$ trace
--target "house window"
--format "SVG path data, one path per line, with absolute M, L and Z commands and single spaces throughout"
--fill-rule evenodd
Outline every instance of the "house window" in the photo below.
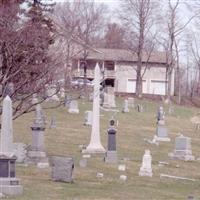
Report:
M 113 71 L 115 70 L 115 66 L 114 62 L 108 61 L 106 61 L 105 64 L 105 66 L 104 66 L 106 70 Z

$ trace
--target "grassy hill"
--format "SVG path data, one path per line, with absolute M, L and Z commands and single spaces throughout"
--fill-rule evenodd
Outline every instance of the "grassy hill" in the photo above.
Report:
M 195 131 L 194 126 L 190 121 L 190 118 L 200 111 L 193 107 L 181 107 L 175 106 L 175 113 L 171 116 L 166 115 L 166 123 L 169 129 L 169 135 L 172 141 L 165 143 L 163 142 L 158 146 L 150 144 L 144 141 L 144 138 L 152 139 L 156 128 L 156 119 L 155 119 L 157 108 L 160 104 L 157 102 L 142 101 L 146 108 L 145 112 L 139 113 L 135 110 L 130 110 L 130 113 L 117 113 L 117 119 L 119 122 L 117 129 L 117 146 L 119 159 L 119 163 L 125 163 L 127 167 L 127 172 L 119 172 L 116 165 L 104 164 L 103 157 L 93 156 L 88 161 L 88 166 L 85 168 L 80 168 L 78 163 L 81 156 L 79 145 L 88 144 L 90 136 L 90 127 L 83 126 L 84 114 L 84 110 L 92 110 L 92 103 L 83 100 L 79 100 L 80 114 L 69 114 L 66 108 L 61 107 L 57 109 L 45 111 L 48 121 L 53 114 L 56 117 L 57 129 L 51 129 L 47 128 L 45 132 L 45 141 L 46 151 L 49 156 L 54 155 L 60 155 L 73 157 L 75 162 L 74 183 L 70 184 L 50 181 L 50 169 L 39 169 L 33 166 L 29 167 L 17 166 L 17 177 L 21 179 L 21 182 L 24 188 L 24 195 L 14 199 L 23 200 L 116 200 L 121 200 L 125 199 L 130 200 L 141 200 L 152 199 L 161 200 L 166 199 L 175 200 L 186 199 L 189 194 L 194 195 L 196 199 L 200 199 L 200 161 L 190 162 L 169 160 L 168 154 L 174 150 L 174 139 L 179 132 L 192 138 L 192 149 L 195 157 L 200 157 L 200 131 Z M 30 126 L 33 120 L 33 113 L 29 113 L 14 121 L 14 132 L 15 142 L 31 143 L 31 133 Z M 152 158 L 153 177 L 139 177 L 138 174 L 145 148 L 151 150 Z M 105 111 L 101 113 L 101 138 L 103 146 L 106 147 L 107 143 L 107 130 L 109 120 L 113 113 Z M 195 182 L 179 180 L 165 179 L 160 179 L 160 173 L 164 173 L 177 176 L 182 176 L 196 179 Z M 125 182 L 118 181 L 121 174 L 127 175 L 129 179 Z M 157 166 L 159 161 L 164 161 L 169 162 L 169 165 L 161 167 Z M 100 179 L 96 178 L 96 172 L 104 172 L 104 178 Z M 118 108 L 121 112 L 122 103 L 122 99 L 118 98 L 117 101 Z

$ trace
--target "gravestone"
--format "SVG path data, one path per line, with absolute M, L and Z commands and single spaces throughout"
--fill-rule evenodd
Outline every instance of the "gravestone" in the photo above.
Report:
M 45 163 L 46 166 L 48 166 L 48 159 L 45 152 L 44 141 L 44 136 L 45 128 L 44 121 L 43 121 L 41 113 L 42 113 L 40 104 L 39 104 L 36 106 L 40 105 L 39 109 L 36 108 L 35 114 L 35 118 L 31 127 L 32 133 L 32 142 L 30 147 L 28 150 L 27 157 L 25 162 L 28 164 L 34 164 Z
M 106 92 L 104 92 L 104 96 L 103 107 L 109 108 L 113 108 L 116 107 L 115 99 L 114 88 L 115 87 L 106 87 Z
M 68 112 L 70 113 L 74 113 L 78 114 L 79 113 L 78 102 L 77 100 L 73 100 L 69 103 L 69 107 Z
M 92 111 L 85 111 L 84 125 L 91 126 L 92 124 L 92 114 L 93 116 Z
M 110 126 L 108 130 L 107 129 L 108 137 L 108 142 L 107 151 L 104 159 L 106 163 L 117 163 L 118 159 L 117 158 L 116 143 L 116 132 L 117 132 L 114 126 L 115 122 L 114 120 L 110 120 Z
M 74 162 L 72 158 L 63 157 L 57 156 L 53 156 L 51 159 L 52 172 L 51 177 L 53 181 L 57 181 L 70 183 L 73 182 L 73 178 Z
M 136 108 L 138 112 L 144 112 L 144 106 L 142 104 L 138 104 Z
M 118 170 L 121 171 L 126 171 L 126 165 L 125 164 L 121 164 L 119 165 L 118 166 Z
M 135 104 L 135 99 L 130 97 L 126 100 L 128 100 L 128 105 L 130 108 L 134 108 Z
M 160 106 L 157 113 L 157 124 L 156 133 L 153 140 L 155 142 L 160 141 L 169 142 L 170 140 L 170 138 L 168 136 L 168 129 L 165 124 L 165 114 L 164 110 L 162 106 Z
M 90 142 L 88 146 L 81 152 L 84 153 L 94 154 L 97 153 L 105 153 L 105 150 L 101 143 L 100 138 L 100 68 L 98 63 L 97 63 L 95 68 L 94 81 L 93 101 L 93 111 L 92 128 Z
M 15 154 L 17 158 L 16 162 L 21 163 L 23 163 L 25 161 L 27 153 L 27 145 L 22 143 L 14 143 L 14 153 L 15 151 L 14 155 Z
M 120 175 L 119 179 L 122 181 L 126 181 L 127 180 L 127 176 L 125 175 Z
M 170 157 L 174 159 L 178 159 L 187 161 L 191 161 L 195 160 L 195 158 L 192 154 L 191 143 L 191 138 L 183 136 L 184 135 L 179 135 L 181 136 L 176 137 L 175 142 L 175 148 L 174 152 L 169 154 Z
M 55 128 L 56 128 L 56 123 L 55 116 L 52 116 L 50 122 L 50 128 L 49 126 L 50 129 Z
M 79 165 L 82 169 L 83 168 L 87 167 L 87 159 L 85 158 L 84 158 L 79 161 Z
M 60 101 L 59 97 L 57 96 L 57 92 L 56 85 L 48 85 L 46 91 L 46 93 L 47 99 L 45 100 L 50 101 Z
M 23 192 L 23 188 L 20 184 L 20 180 L 16 178 L 16 167 L 15 169 L 16 161 L 17 157 L 13 154 L 15 153 L 13 141 L 13 136 L 12 107 L 12 102 L 9 96 L 6 96 L 3 101 L 2 119 L 1 138 L 0 164 L 0 191 L 3 195 L 10 196 L 21 195 Z
M 128 104 L 128 100 L 126 99 L 125 98 L 123 107 L 122 112 L 124 113 L 128 113 L 129 111 Z
M 145 150 L 145 154 L 144 154 L 142 162 L 142 166 L 140 167 L 139 176 L 148 176 L 152 177 L 153 173 L 152 172 L 152 166 L 151 168 L 152 158 L 150 152 L 150 150 Z

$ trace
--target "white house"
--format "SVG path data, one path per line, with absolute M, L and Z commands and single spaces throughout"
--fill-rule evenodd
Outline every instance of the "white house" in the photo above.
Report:
M 137 56 L 132 54 L 130 51 L 122 49 L 109 49 L 97 48 L 96 51 L 90 50 L 87 57 L 86 62 L 86 75 L 89 80 L 92 80 L 94 77 L 94 69 L 96 62 L 99 62 L 106 85 L 110 85 L 114 87 L 116 93 L 135 93 L 136 85 L 136 74 Z M 166 95 L 166 86 L 167 82 L 166 77 L 166 57 L 164 52 L 154 52 L 149 55 L 151 56 L 143 55 L 143 65 L 142 69 L 143 79 L 143 94 L 147 94 Z M 83 59 L 80 53 L 73 62 L 73 76 L 76 78 L 84 78 L 84 70 Z M 171 85 L 172 90 L 170 95 L 174 95 L 174 71 L 173 74 Z

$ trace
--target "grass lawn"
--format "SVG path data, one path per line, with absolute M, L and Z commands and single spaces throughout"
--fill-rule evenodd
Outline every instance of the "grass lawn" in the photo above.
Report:
M 91 127 L 83 126 L 84 114 L 84 110 L 92 110 L 92 103 L 81 100 L 79 102 L 80 110 L 80 114 L 69 114 L 66 108 L 61 107 L 53 110 L 44 110 L 49 121 L 52 114 L 56 117 L 57 129 L 50 129 L 47 127 L 45 133 L 45 141 L 46 151 L 48 155 L 60 155 L 73 157 L 75 162 L 74 183 L 70 184 L 50 181 L 50 169 L 38 169 L 34 166 L 29 167 L 17 166 L 17 177 L 21 179 L 21 182 L 24 188 L 24 195 L 12 199 L 27 200 L 125 200 L 148 200 L 152 199 L 159 200 L 181 200 L 187 199 L 187 195 L 193 195 L 196 199 L 200 199 L 200 161 L 190 162 L 169 160 L 168 154 L 174 150 L 174 139 L 179 132 L 192 138 L 192 149 L 195 157 L 200 157 L 200 132 L 195 131 L 194 126 L 189 119 L 199 111 L 197 108 L 175 106 L 175 114 L 170 116 L 166 116 L 166 123 L 170 131 L 169 135 L 172 141 L 170 142 L 163 142 L 158 146 L 150 144 L 144 141 L 144 138 L 152 139 L 156 128 L 156 119 L 155 119 L 157 108 L 160 104 L 154 102 L 142 101 L 146 106 L 146 111 L 142 113 L 138 113 L 137 111 L 132 109 L 129 113 L 117 113 L 117 119 L 119 122 L 117 129 L 117 146 L 119 158 L 119 163 L 125 163 L 127 167 L 127 171 L 121 172 L 117 170 L 117 165 L 111 165 L 103 163 L 103 157 L 93 156 L 88 161 L 88 166 L 85 168 L 80 168 L 78 163 L 82 155 L 78 145 L 89 143 Z M 25 115 L 14 121 L 14 134 L 15 142 L 31 143 L 31 133 L 30 126 L 33 120 L 33 113 Z M 153 171 L 153 177 L 139 177 L 138 174 L 145 148 L 150 149 L 153 161 L 152 165 Z M 103 146 L 106 148 L 107 142 L 107 133 L 108 123 L 113 113 L 105 111 L 101 113 L 101 138 Z M 160 179 L 160 173 L 164 173 L 177 176 L 182 176 L 196 179 L 195 182 L 179 180 L 165 179 L 167 178 Z M 122 174 L 127 175 L 128 177 L 127 182 L 120 182 L 118 177 Z M 158 161 L 165 161 L 170 163 L 168 166 L 158 167 Z M 104 172 L 104 178 L 100 179 L 96 178 L 96 172 Z M 117 98 L 118 109 L 121 111 L 122 99 Z M 121 160 L 124 158 L 130 158 L 126 161 Z

